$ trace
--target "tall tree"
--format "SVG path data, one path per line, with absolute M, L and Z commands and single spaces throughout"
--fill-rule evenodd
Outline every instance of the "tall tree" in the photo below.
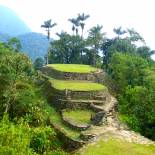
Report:
M 102 30 L 102 26 L 97 25 L 97 26 L 92 27 L 89 32 L 88 41 L 90 45 L 92 48 L 92 63 L 95 67 L 96 63 L 96 59 L 102 44 L 103 43 L 104 37 L 106 34 L 107 33 L 102 33 L 101 30 Z
M 116 33 L 118 38 L 120 38 L 120 36 L 126 33 L 128 33 L 124 30 L 123 30 L 121 26 L 117 28 L 115 28 L 113 29 L 114 33 Z
M 142 57 L 147 59 L 151 59 L 151 57 L 154 53 L 155 55 L 155 50 L 151 50 L 149 47 L 145 46 L 140 46 L 142 47 L 138 47 L 136 53 Z
M 129 32 L 129 37 L 130 41 L 135 42 L 139 41 L 143 43 L 144 45 L 145 43 L 145 41 L 141 35 L 132 28 L 133 29 L 127 29 L 128 34 Z
M 79 19 L 77 18 L 72 18 L 67 20 L 69 21 L 73 24 L 72 27 L 73 34 L 74 36 L 74 31 L 76 31 L 76 35 L 78 35 L 78 30 L 79 24 L 80 26 Z
M 47 33 L 47 37 L 49 41 L 50 39 L 50 29 L 57 25 L 56 23 L 51 24 L 51 19 L 46 21 L 45 21 L 43 25 L 41 25 L 41 27 L 46 29 Z M 48 52 L 47 50 L 46 63 L 47 65 L 48 63 Z
M 78 14 L 78 18 L 80 22 L 80 26 L 82 31 L 81 38 L 83 38 L 83 33 L 85 25 L 84 21 L 90 17 L 89 15 L 85 15 L 83 12 L 82 14 Z
M 36 59 L 33 65 L 35 66 L 33 67 L 37 70 L 41 70 L 42 66 L 43 68 L 44 62 L 43 58 L 40 57 Z
M 15 37 L 14 37 L 10 39 L 9 39 L 7 44 L 11 47 L 9 48 L 12 48 L 15 52 L 19 52 L 21 48 L 21 43 L 19 39 Z

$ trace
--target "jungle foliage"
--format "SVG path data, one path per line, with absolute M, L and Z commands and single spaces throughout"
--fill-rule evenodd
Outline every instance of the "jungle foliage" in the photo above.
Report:
M 19 52 L 17 46 L 13 46 L 9 43 L 12 41 L 18 43 L 15 39 L 9 41 L 8 44 L 4 43 L 0 43 L 0 154 L 3 154 L 10 155 L 8 154 L 23 155 L 51 154 L 65 154 L 62 150 L 62 143 L 58 139 L 56 134 L 53 128 L 51 128 L 48 122 L 49 114 L 47 110 L 47 102 L 42 92 L 42 87 L 40 78 L 38 74 L 34 71 L 32 63 L 29 58 L 25 55 Z

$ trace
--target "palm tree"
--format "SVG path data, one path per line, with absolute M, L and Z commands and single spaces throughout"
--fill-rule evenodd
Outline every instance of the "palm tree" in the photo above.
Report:
M 45 21 L 43 25 L 41 25 L 41 28 L 45 28 L 47 32 L 47 36 L 49 42 L 50 39 L 50 29 L 57 25 L 56 23 L 51 24 L 51 19 L 46 21 Z M 46 63 L 47 65 L 48 63 L 48 52 L 47 50 Z
M 89 32 L 88 40 L 93 49 L 92 51 L 93 51 L 92 55 L 93 56 L 92 58 L 93 64 L 95 67 L 96 63 L 96 58 L 103 42 L 104 37 L 106 34 L 107 33 L 102 33 L 101 31 L 103 27 L 98 25 L 93 27 L 92 27 Z
M 41 25 L 41 27 L 46 28 L 47 33 L 48 35 L 47 34 L 48 41 L 50 38 L 50 28 L 51 28 L 57 25 L 56 23 L 51 24 L 51 19 L 46 21 L 45 20 L 44 25 Z
M 145 41 L 141 35 L 132 28 L 133 29 L 127 29 L 127 33 L 128 32 L 130 36 L 129 37 L 130 41 L 134 42 L 139 41 L 140 41 L 145 45 L 146 45 Z
M 82 14 L 78 14 L 78 19 L 80 22 L 81 20 L 80 25 L 82 31 L 81 38 L 83 38 L 83 33 L 85 24 L 84 21 L 90 17 L 89 15 L 85 15 L 83 12 Z
M 118 38 L 122 35 L 126 33 L 128 33 L 124 30 L 123 30 L 121 26 L 117 28 L 114 28 L 113 31 L 117 34 L 117 38 Z
M 72 28 L 73 34 L 74 36 L 74 31 L 76 31 L 76 35 L 78 35 L 78 31 L 79 23 L 79 19 L 77 18 L 72 18 L 67 20 L 69 21 L 73 24 Z

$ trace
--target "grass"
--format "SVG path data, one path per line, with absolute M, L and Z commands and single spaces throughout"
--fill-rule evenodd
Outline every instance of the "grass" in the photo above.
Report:
M 64 124 L 63 123 L 61 119 L 61 117 L 59 113 L 57 112 L 56 111 L 53 107 L 49 106 L 48 108 L 48 112 L 50 115 L 50 119 L 53 124 L 59 127 L 59 129 L 63 132 L 68 136 L 73 139 L 78 140 L 79 140 L 80 132 L 81 131 L 77 131 L 70 128 Z
M 51 67 L 55 69 L 56 70 L 63 72 L 68 72 L 83 73 L 88 73 L 93 72 L 97 70 L 97 68 L 95 68 L 89 65 L 74 64 L 50 64 L 46 66 Z
M 92 91 L 103 90 L 107 88 L 103 85 L 96 83 L 91 82 L 77 81 L 73 80 L 75 81 L 71 80 L 71 81 L 66 80 L 68 81 L 62 80 L 58 80 L 51 78 L 50 81 L 51 82 L 53 87 L 56 89 L 61 90 L 66 90 L 64 89 L 75 91 Z
M 91 145 L 90 143 L 88 146 L 76 153 L 74 154 L 77 155 L 155 155 L 155 146 L 151 145 L 146 145 L 131 143 L 124 141 L 120 140 L 112 139 L 111 140 L 105 141 L 100 141 L 95 144 Z
M 64 114 L 65 118 L 67 118 L 74 121 L 75 123 L 84 124 L 90 124 L 90 120 L 91 116 L 93 113 L 92 111 L 88 110 L 72 110 L 68 111 L 65 111 Z

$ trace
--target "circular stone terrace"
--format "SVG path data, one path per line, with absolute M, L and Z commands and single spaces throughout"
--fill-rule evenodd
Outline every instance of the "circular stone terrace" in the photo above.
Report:
M 51 78 L 49 79 L 51 80 L 49 80 L 52 85 L 52 87 L 58 90 L 63 90 L 61 91 L 65 90 L 78 91 L 94 91 L 105 90 L 107 89 L 104 85 L 92 82 L 87 81 L 83 81 L 69 80 L 59 80 Z
M 75 64 L 50 64 L 46 66 L 49 67 L 50 67 L 58 71 L 62 72 L 77 73 L 89 73 L 97 71 L 97 68 L 95 68 L 89 65 L 85 65 Z
M 96 77 L 100 76 L 103 72 L 101 69 L 98 69 L 93 67 L 89 65 L 73 64 L 50 64 L 48 65 L 43 67 L 43 73 L 47 75 L 56 79 L 63 80 L 83 80 L 92 81 L 96 81 Z

